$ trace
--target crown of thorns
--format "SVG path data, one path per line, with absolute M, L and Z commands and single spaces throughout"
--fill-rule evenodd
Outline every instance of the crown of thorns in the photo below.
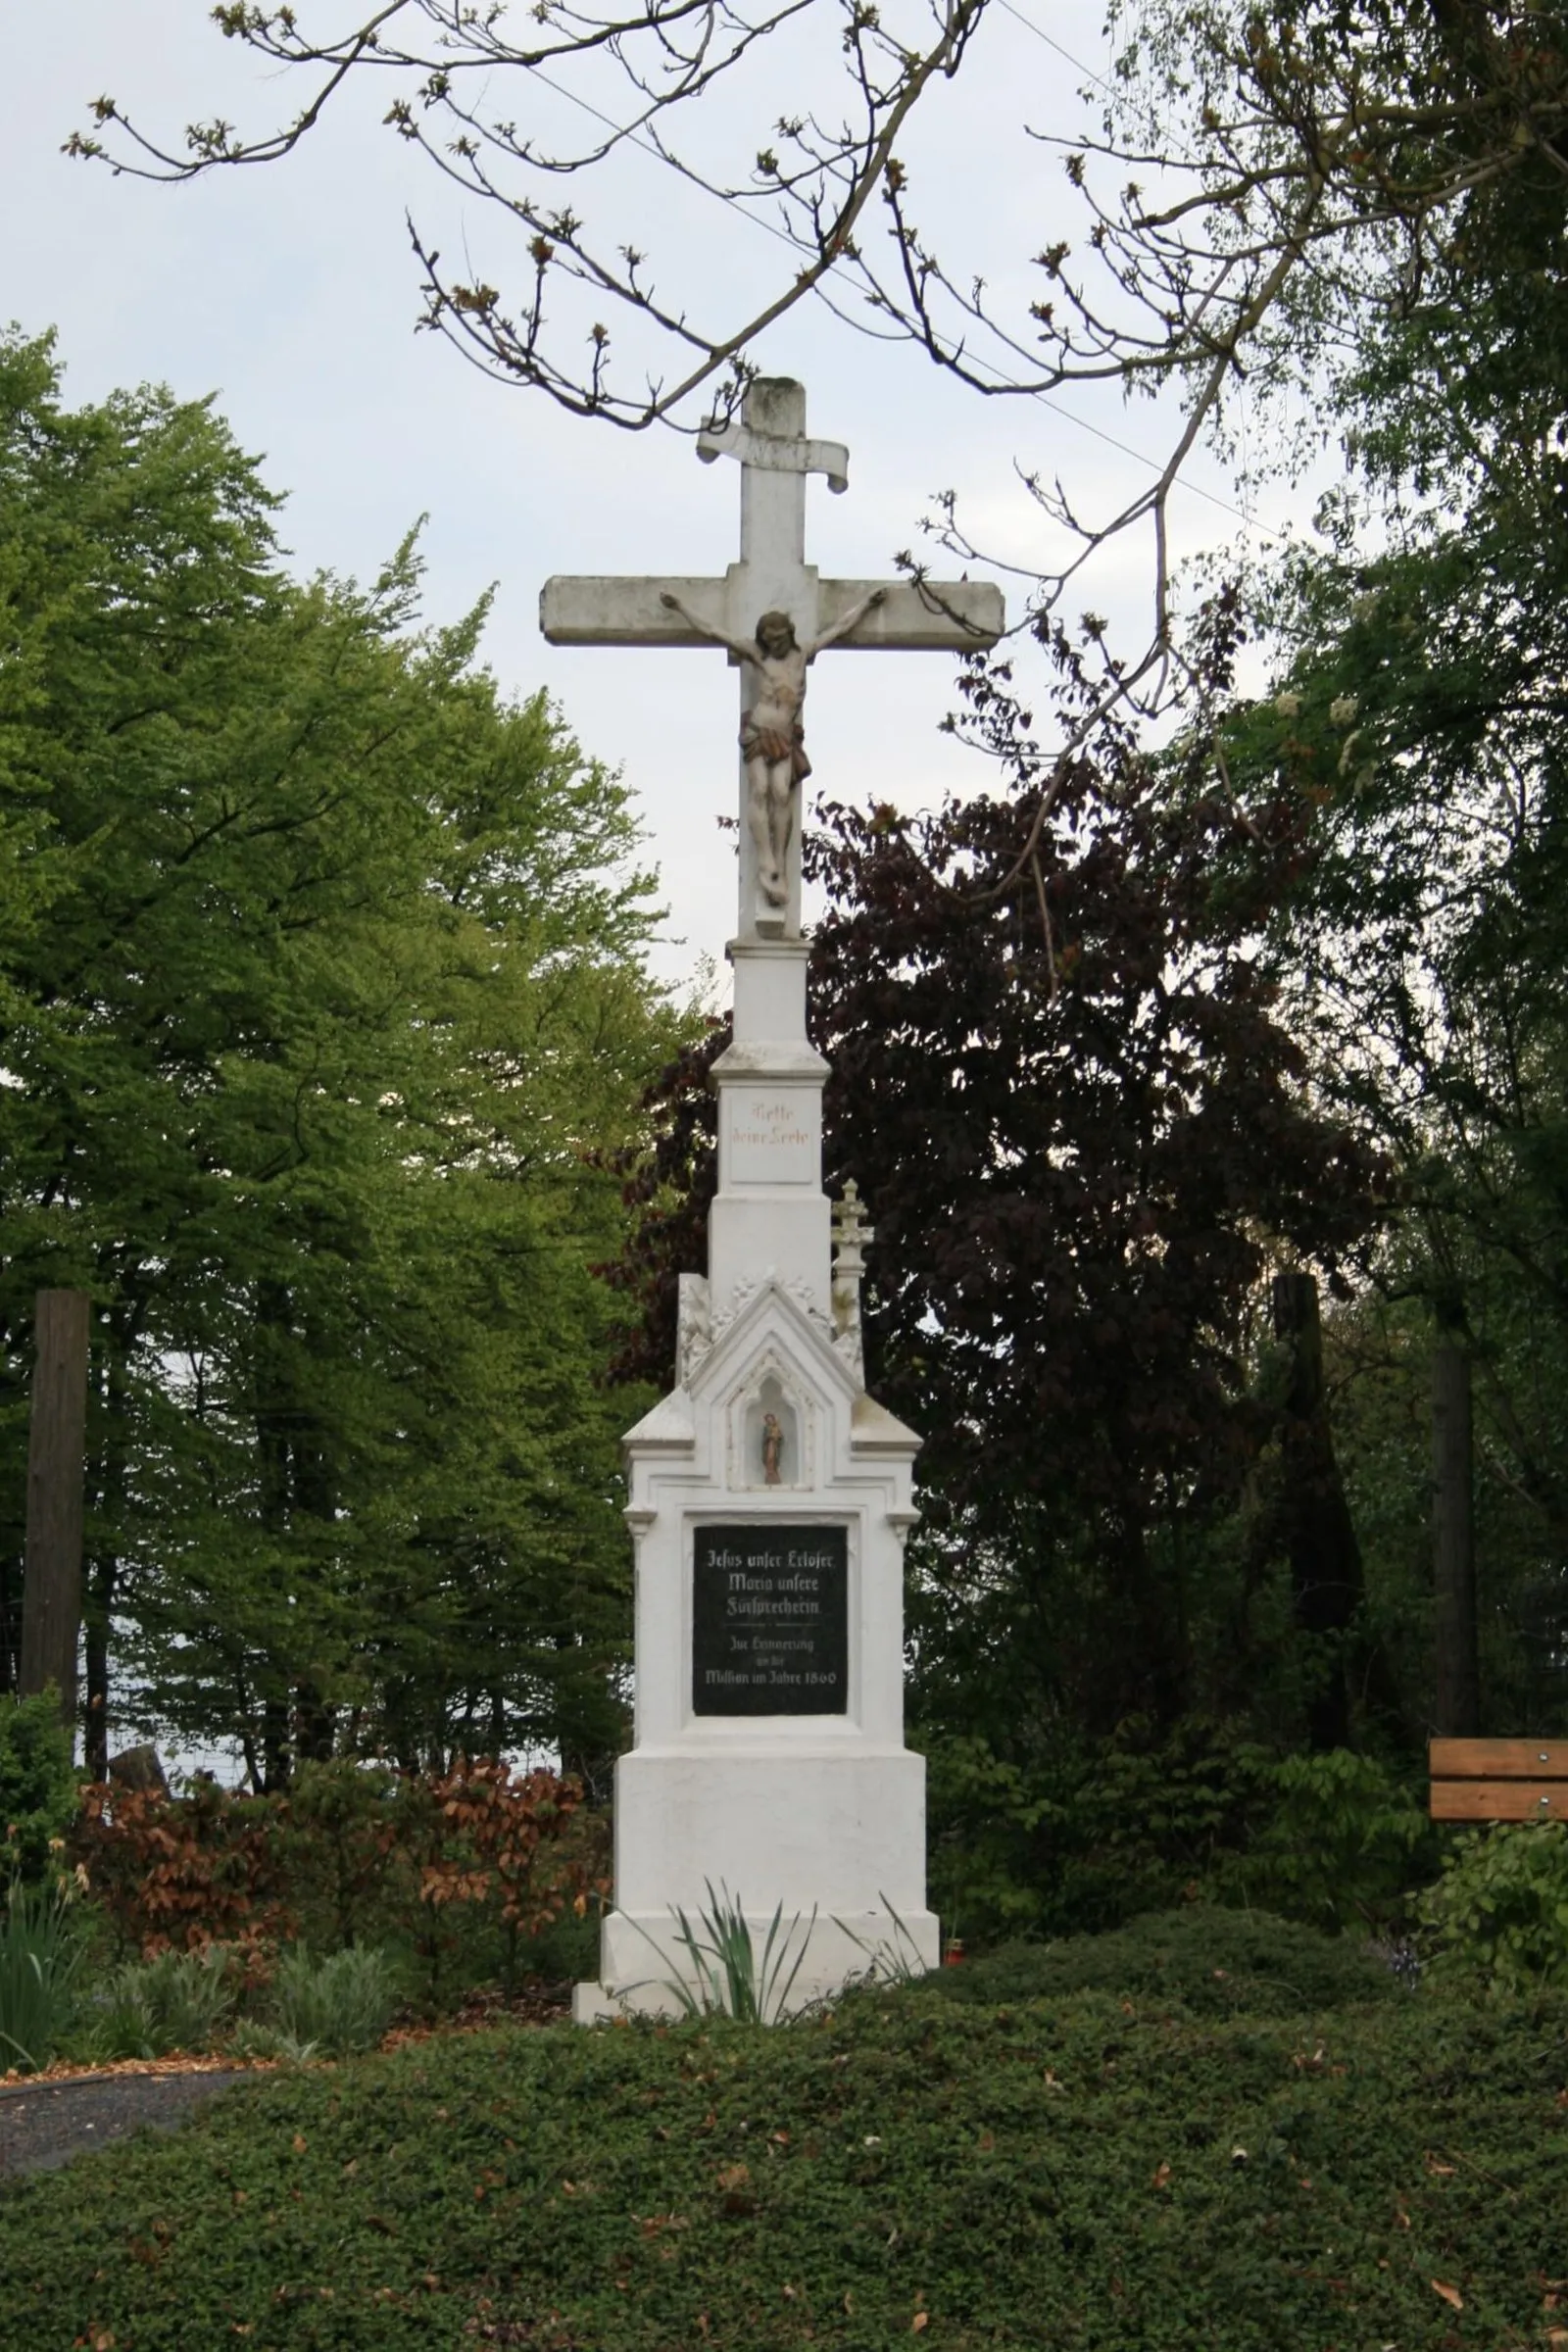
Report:
M 793 623 L 789 614 L 779 611 L 772 611 L 762 613 L 757 625 L 757 636 L 759 640 L 769 633 L 781 628 L 794 643 Z

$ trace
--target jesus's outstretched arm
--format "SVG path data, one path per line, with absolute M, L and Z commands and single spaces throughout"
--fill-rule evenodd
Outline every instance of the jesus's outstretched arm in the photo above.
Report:
M 672 592 L 662 591 L 660 600 L 663 607 L 674 612 L 701 636 L 723 647 L 743 662 L 756 662 L 758 649 L 752 642 L 735 640 L 692 612 Z
M 818 652 L 850 635 L 870 611 L 881 606 L 886 601 L 887 591 L 885 587 L 877 587 L 815 639 L 807 658 L 811 659 Z

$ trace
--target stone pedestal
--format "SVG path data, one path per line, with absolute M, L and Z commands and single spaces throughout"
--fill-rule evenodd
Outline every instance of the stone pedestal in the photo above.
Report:
M 881 1945 L 936 1964 L 939 1929 L 925 1902 L 924 1764 L 903 1744 L 903 1544 L 912 1521 L 911 1467 L 919 1442 L 862 1389 L 857 1298 L 831 1266 L 830 1206 L 821 1190 L 820 1103 L 825 1065 L 805 1038 L 805 942 L 750 939 L 735 943 L 735 1042 L 712 1073 L 719 1100 L 719 1188 L 710 1216 L 709 1278 L 683 1277 L 676 1387 L 626 1437 L 630 1522 L 636 1544 L 635 1740 L 615 1779 L 615 1907 L 604 1922 L 600 1984 L 577 1987 L 576 2015 L 674 2007 L 665 1982 L 681 1963 L 675 1910 L 695 1921 L 712 1886 L 742 1900 L 759 1949 L 777 1906 L 810 1932 L 792 1996 L 795 2004 L 835 1990 Z

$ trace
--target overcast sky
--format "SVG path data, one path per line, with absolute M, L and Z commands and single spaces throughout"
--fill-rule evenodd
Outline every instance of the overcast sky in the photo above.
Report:
M 690 441 L 662 432 L 631 436 L 562 415 L 543 398 L 487 381 L 437 337 L 413 332 L 420 296 L 404 212 L 505 288 L 514 249 L 485 209 L 454 199 L 379 122 L 386 91 L 356 97 L 288 162 L 172 188 L 142 185 L 60 155 L 100 91 L 174 140 L 187 118 L 222 113 L 253 128 L 300 103 L 211 27 L 208 0 L 14 0 L 0 15 L 0 320 L 58 329 L 69 397 L 82 401 L 147 378 L 217 403 L 288 503 L 281 531 L 296 568 L 368 576 L 424 513 L 428 617 L 448 620 L 497 583 L 485 657 L 509 691 L 550 690 L 587 749 L 625 769 L 671 912 L 660 968 L 673 980 L 720 954 L 734 917 L 734 853 L 715 819 L 735 807 L 735 688 L 719 654 L 550 649 L 537 634 L 537 593 L 549 573 L 720 571 L 738 551 L 738 471 L 698 464 Z M 1159 452 L 1165 429 L 1149 408 L 1125 409 L 1114 393 L 1076 395 L 1068 416 L 1035 403 L 981 403 L 910 352 L 869 343 L 809 305 L 782 320 L 753 356 L 808 384 L 810 430 L 850 445 L 850 495 L 808 489 L 808 556 L 827 573 L 888 575 L 937 490 L 956 488 L 971 530 L 1015 564 L 1049 561 L 1054 551 L 1016 469 L 1061 473 L 1082 510 L 1105 512 L 1147 481 L 1147 470 L 1085 427 Z M 1101 0 L 1025 0 L 992 12 L 960 76 L 937 92 L 909 150 L 921 205 L 947 259 L 1008 289 L 1044 243 L 1080 231 L 1055 154 L 1027 137 L 1026 127 L 1065 129 L 1082 117 L 1076 73 L 1052 40 L 1102 72 Z M 808 715 L 816 783 L 837 795 L 926 805 L 985 781 L 984 764 L 937 732 L 952 698 L 953 663 L 942 656 L 858 660 L 846 653 L 817 665 Z M 589 197 L 712 303 L 712 316 L 736 316 L 777 273 L 782 247 L 651 160 L 632 159 Z M 1135 631 L 1146 582 L 1144 550 L 1125 546 L 1083 596 Z M 805 102 L 785 81 L 757 95 L 763 119 L 709 118 L 755 151 L 773 114 Z M 1227 514 L 1189 494 L 1175 517 L 1188 550 L 1230 534 Z M 323 0 L 298 0 L 302 22 L 328 23 Z

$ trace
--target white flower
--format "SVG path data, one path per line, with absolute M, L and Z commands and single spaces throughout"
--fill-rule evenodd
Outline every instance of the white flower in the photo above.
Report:
M 1354 696 L 1345 695 L 1337 698 L 1330 706 L 1329 714 L 1330 722 L 1336 726 L 1352 724 L 1357 714 L 1359 699 Z
M 1275 698 L 1274 709 L 1278 714 L 1289 719 L 1297 717 L 1299 713 L 1301 705 L 1300 696 L 1294 692 L 1287 691 L 1280 694 Z

